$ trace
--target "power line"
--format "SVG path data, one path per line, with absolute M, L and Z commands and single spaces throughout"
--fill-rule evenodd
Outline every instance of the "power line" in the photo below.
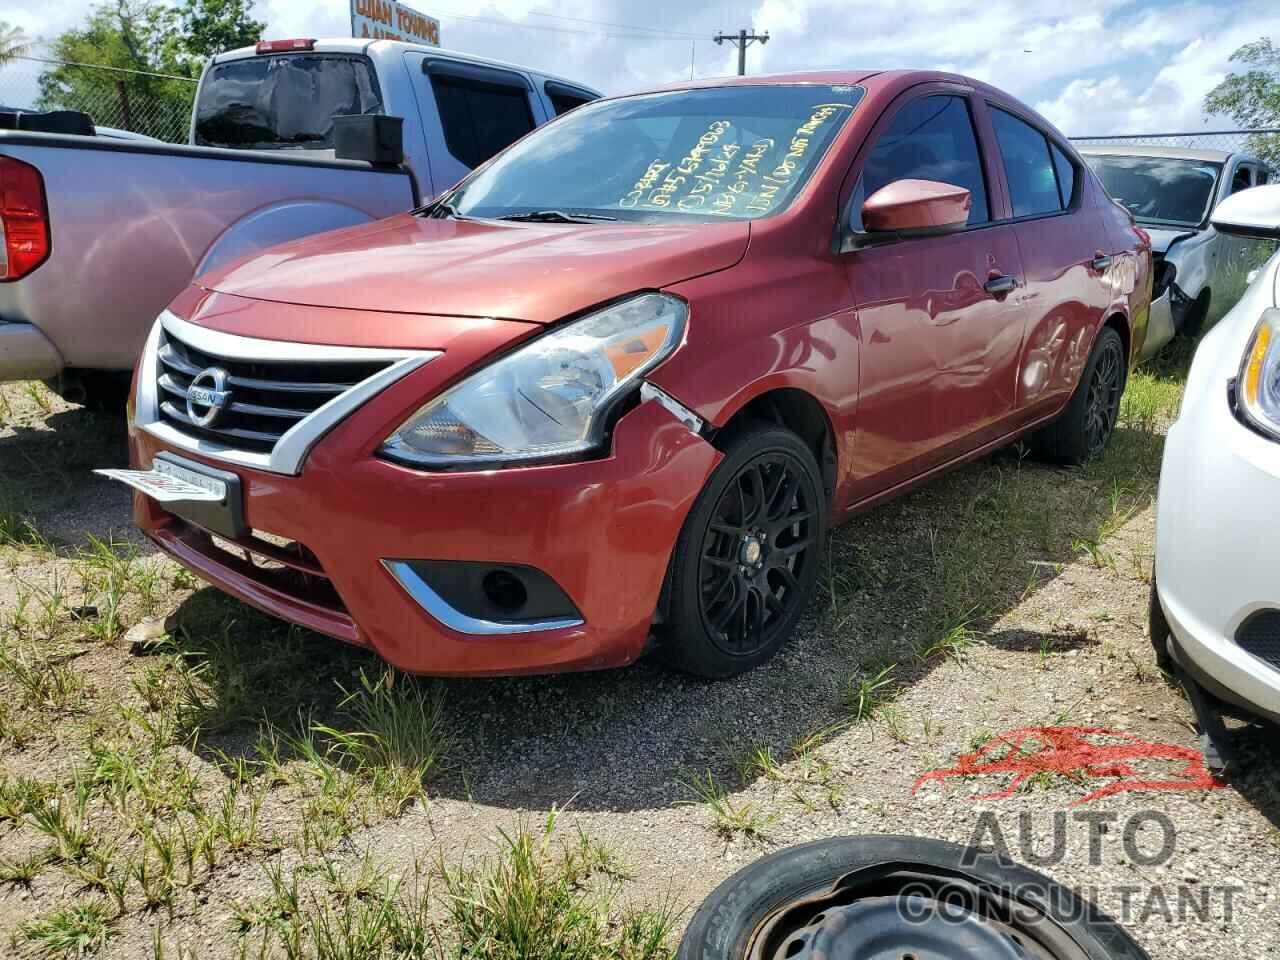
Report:
M 538 16 L 573 22 L 631 30 L 690 39 L 703 39 L 706 34 L 669 30 L 661 28 L 652 27 L 560 15 L 537 10 L 529 10 L 529 15 Z

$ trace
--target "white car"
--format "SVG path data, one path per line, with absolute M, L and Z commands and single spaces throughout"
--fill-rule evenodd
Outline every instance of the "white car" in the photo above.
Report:
M 1205 735 L 1206 757 L 1213 763 L 1226 759 L 1217 708 L 1224 703 L 1280 724 L 1280 580 L 1274 552 L 1280 540 L 1280 256 L 1278 252 L 1262 267 L 1237 305 L 1202 339 L 1192 363 L 1179 415 L 1167 437 L 1160 479 L 1150 636 L 1166 665 L 1177 666 Z M 1253 188 L 1228 198 L 1213 213 L 1217 230 L 1237 236 L 1280 239 L 1280 184 Z

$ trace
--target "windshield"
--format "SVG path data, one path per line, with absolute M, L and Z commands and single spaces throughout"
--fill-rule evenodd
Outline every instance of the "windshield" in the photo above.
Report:
M 375 76 L 368 60 L 358 56 L 311 54 L 268 55 L 214 65 L 201 86 L 195 121 L 195 144 L 246 149 L 333 149 L 333 117 L 380 113 L 382 105 Z
M 702 220 L 713 218 L 755 219 L 781 210 L 805 182 L 864 92 L 859 87 L 799 84 L 738 86 L 666 92 L 586 104 L 525 138 L 476 174 L 447 200 L 454 213 L 465 217 L 494 218 L 551 210 L 573 215 L 646 222 L 671 218 Z
M 1109 194 L 1129 210 L 1139 222 L 1188 226 L 1199 226 L 1209 212 L 1215 189 L 1222 167 L 1217 163 L 1184 159 L 1096 155 L 1087 157 Z

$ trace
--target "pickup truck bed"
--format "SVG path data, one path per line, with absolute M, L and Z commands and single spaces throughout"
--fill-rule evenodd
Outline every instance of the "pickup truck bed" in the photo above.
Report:
M 368 221 L 410 208 L 420 202 L 418 187 L 408 169 L 339 160 L 311 151 L 247 151 L 0 130 L 0 154 L 35 166 L 43 176 L 51 239 L 50 261 L 16 283 L 0 283 L 0 382 L 16 377 L 53 377 L 65 368 L 123 370 L 132 367 L 148 328 L 138 319 L 155 317 L 199 272 L 296 236 Z M 99 308 L 87 316 L 86 302 Z

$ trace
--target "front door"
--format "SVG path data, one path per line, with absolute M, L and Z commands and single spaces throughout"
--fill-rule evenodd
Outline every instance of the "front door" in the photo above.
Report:
M 855 186 L 852 209 L 858 212 L 864 199 L 894 180 L 909 178 L 945 182 L 970 189 L 973 205 L 967 229 L 950 235 L 904 240 L 857 250 L 845 255 L 863 342 L 858 406 L 855 475 L 848 499 L 855 502 L 899 484 L 967 452 L 1002 433 L 1013 406 L 1018 355 L 1023 335 L 1022 268 L 1013 227 L 991 224 L 991 203 L 968 96 L 941 92 L 917 97 L 900 106 L 876 141 Z

